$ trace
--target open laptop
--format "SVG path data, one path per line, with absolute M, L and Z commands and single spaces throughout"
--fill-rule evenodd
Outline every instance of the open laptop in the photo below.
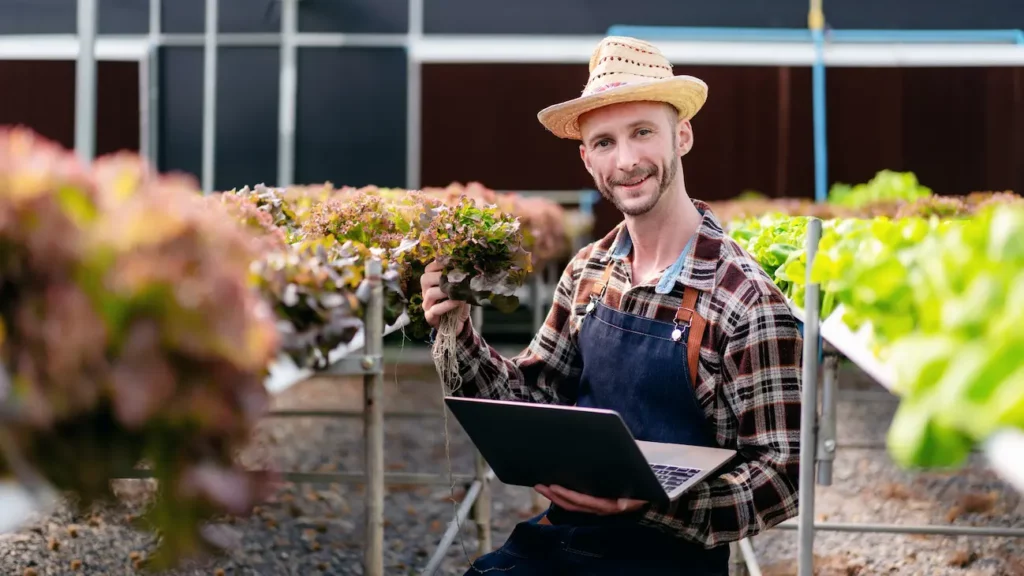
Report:
M 728 462 L 735 454 L 735 450 L 641 441 L 635 440 L 619 413 L 610 410 L 457 397 L 445 397 L 445 403 L 501 481 L 509 485 L 529 486 L 555 484 L 582 493 L 605 498 L 630 498 L 653 502 L 673 501 Z

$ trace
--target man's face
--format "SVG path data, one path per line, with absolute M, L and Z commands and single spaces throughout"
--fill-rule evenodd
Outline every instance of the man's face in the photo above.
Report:
M 680 163 L 679 158 L 688 151 L 692 143 L 692 134 L 689 122 L 679 123 L 673 107 L 666 104 L 651 102 L 634 102 L 612 105 L 589 112 L 580 118 L 582 141 L 580 148 L 583 161 L 593 176 L 597 189 L 624 214 L 630 216 L 641 216 L 653 209 L 676 177 Z

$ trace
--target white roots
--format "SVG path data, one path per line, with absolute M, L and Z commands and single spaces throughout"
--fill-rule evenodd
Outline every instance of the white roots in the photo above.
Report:
M 459 326 L 460 310 L 453 310 L 446 313 L 440 320 L 436 339 L 432 351 L 432 357 L 445 395 L 451 395 L 461 387 L 461 377 L 456 356 L 457 340 L 457 333 Z

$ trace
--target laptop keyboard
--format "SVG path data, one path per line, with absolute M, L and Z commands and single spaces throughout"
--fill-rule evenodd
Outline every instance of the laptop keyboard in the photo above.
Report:
M 661 484 L 668 493 L 679 487 L 691 478 L 702 471 L 698 469 L 659 464 L 652 464 L 651 467 Z

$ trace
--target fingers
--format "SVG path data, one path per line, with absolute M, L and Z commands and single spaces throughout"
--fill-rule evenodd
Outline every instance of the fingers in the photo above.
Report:
M 569 511 L 583 513 L 593 513 L 593 511 L 580 507 L 568 501 L 563 499 L 554 493 L 550 488 L 538 485 L 534 487 L 539 493 L 559 507 Z
M 465 306 L 465 302 L 447 300 L 435 304 L 428 308 L 424 305 L 424 316 L 429 325 L 436 328 L 440 318 L 450 311 Z
M 568 511 L 604 515 L 617 512 L 614 501 L 607 501 L 585 496 L 557 486 L 537 486 L 535 489 L 558 506 Z
M 432 260 L 425 268 L 425 272 L 439 272 L 442 270 L 442 266 L 435 260 Z
M 423 291 L 423 306 L 425 310 L 437 304 L 448 300 L 448 297 L 443 292 L 439 286 L 433 286 Z
M 633 511 L 638 510 L 648 503 L 642 500 L 626 499 L 618 499 L 619 510 L 622 512 L 629 512 Z
M 620 512 L 618 502 L 614 500 L 593 497 L 583 494 L 555 485 L 550 487 L 553 494 L 577 507 L 599 514 L 611 514 Z
M 422 291 L 426 292 L 429 288 L 440 285 L 440 282 L 442 273 L 439 270 L 434 272 L 425 272 L 421 277 L 420 282 Z

